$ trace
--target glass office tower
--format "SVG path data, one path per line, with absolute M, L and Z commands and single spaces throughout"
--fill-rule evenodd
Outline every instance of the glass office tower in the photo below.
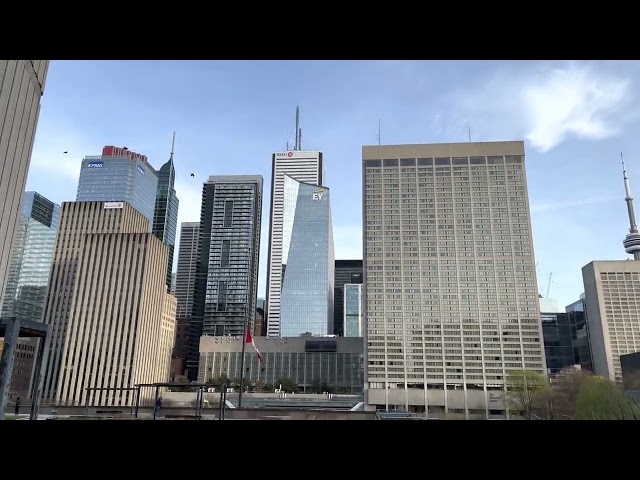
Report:
M 152 233 L 169 247 L 169 259 L 167 267 L 167 288 L 169 292 L 171 291 L 172 271 L 174 261 L 175 241 L 176 237 L 179 203 L 174 186 L 175 180 L 175 171 L 172 154 L 171 158 L 163 165 L 157 173 L 158 179 Z
M 36 192 L 25 192 L 21 209 L 16 235 L 14 240 L 7 284 L 2 305 L 2 317 L 16 317 L 22 320 L 41 322 L 42 319 L 47 287 L 54 249 L 60 211 L 60 207 Z
M 118 202 L 127 202 L 146 217 L 149 221 L 151 230 L 153 224 L 158 184 L 158 177 L 153 167 L 149 164 L 145 155 L 138 154 L 127 149 L 110 146 L 105 146 L 101 156 L 88 156 L 83 159 L 79 179 L 76 201 L 80 202 L 91 201 Z
M 363 317 L 362 310 L 363 303 L 362 300 L 362 284 L 344 284 L 344 310 L 343 329 L 345 337 L 363 337 L 362 318 Z
M 282 285 L 280 323 L 281 337 L 292 337 L 307 333 L 318 335 L 333 334 L 333 300 L 334 272 L 335 264 L 329 188 L 298 181 L 285 174 L 284 184 L 282 270 Z

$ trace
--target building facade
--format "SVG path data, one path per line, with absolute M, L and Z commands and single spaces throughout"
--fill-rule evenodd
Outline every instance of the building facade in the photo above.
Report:
M 46 297 L 47 286 L 53 257 L 60 207 L 36 192 L 25 192 L 13 245 L 8 278 L 0 317 L 37 322 L 42 321 Z M 39 341 L 34 338 L 23 338 L 18 341 L 18 349 L 16 359 L 21 358 L 20 365 L 13 370 L 10 392 L 11 397 L 20 396 L 24 399 L 29 395 L 34 364 L 34 355 Z
M 582 268 L 585 298 L 586 316 L 593 363 L 593 373 L 619 382 L 623 380 L 619 356 L 640 351 L 640 262 L 635 260 L 621 260 L 619 261 L 593 261 Z
M 0 211 L 0 299 L 4 299 L 7 278 L 16 229 L 26 182 L 40 109 L 40 101 L 44 91 L 49 64 L 49 60 L 0 60 L 0 121 L 4 127 L 0 131 L 0 203 L 3 207 Z
M 363 288 L 362 284 L 344 284 L 343 288 L 344 292 L 343 295 L 344 301 L 343 310 L 344 314 L 343 321 L 343 336 L 348 337 L 364 337 L 363 322 Z
M 304 334 L 324 335 L 333 333 L 334 270 L 335 266 L 330 197 L 329 189 L 321 186 L 300 182 L 285 174 L 284 185 L 283 229 L 281 262 L 282 270 L 282 280 L 280 294 L 280 334 L 288 338 Z
M 253 330 L 255 317 L 255 306 L 257 298 L 263 181 L 262 176 L 211 176 L 203 188 L 203 197 L 199 235 L 198 259 L 194 295 L 194 303 L 190 333 L 190 355 L 187 363 L 190 379 L 197 375 L 197 363 L 199 359 L 199 336 L 204 335 L 243 335 L 245 327 Z
M 171 292 L 172 286 L 172 274 L 177 226 L 179 203 L 174 186 L 175 182 L 175 171 L 172 152 L 170 159 L 157 171 L 157 176 L 158 180 L 152 229 L 153 234 L 169 247 L 169 257 L 166 276 L 168 292 Z
M 150 232 L 154 221 L 158 183 L 158 177 L 153 167 L 149 164 L 146 156 L 131 151 L 124 147 L 104 146 L 101 156 L 86 156 L 82 161 L 78 186 L 76 201 L 81 202 L 97 201 L 104 202 L 125 202 L 131 205 L 148 219 Z
M 545 357 L 548 376 L 555 375 L 565 368 L 576 364 L 574 354 L 572 336 L 572 329 L 568 314 L 559 310 L 555 301 L 549 303 L 548 299 L 540 299 L 540 306 Z
M 469 143 L 460 144 L 363 146 L 363 225 L 366 345 L 367 361 L 366 399 L 369 408 L 423 412 L 427 415 L 456 414 L 471 418 L 499 418 L 509 414 L 504 404 L 505 380 L 510 371 L 526 369 L 546 374 L 526 178 L 523 142 Z
M 64 375 L 61 366 L 64 357 L 63 353 L 68 350 L 69 324 L 77 313 L 73 304 L 80 274 L 80 259 L 86 248 L 92 248 L 92 244 L 87 244 L 87 235 L 104 234 L 101 241 L 116 242 L 106 234 L 131 234 L 150 231 L 149 220 L 129 204 L 122 202 L 66 202 L 62 204 L 58 232 L 47 292 L 43 321 L 49 325 L 51 338 L 43 388 L 43 402 L 54 402 L 57 396 L 59 378 Z M 119 275 L 125 275 L 119 270 L 128 270 L 133 274 L 130 268 L 124 268 L 122 261 L 126 257 L 120 257 L 117 261 Z M 117 315 L 124 315 L 126 303 L 119 302 Z M 103 308 L 114 308 L 101 302 L 98 313 L 94 312 L 90 315 L 104 314 Z M 102 268 L 107 269 L 106 257 L 100 257 Z M 84 306 L 84 299 L 82 289 L 78 294 Z M 110 267 L 105 274 L 111 271 Z
M 296 151 L 277 152 L 272 155 L 272 173 L 268 260 L 267 265 L 267 289 L 266 296 L 267 308 L 266 312 L 267 336 L 277 337 L 281 335 L 280 324 L 282 285 L 284 275 L 283 262 L 284 222 L 283 218 L 285 205 L 285 175 L 295 180 L 313 185 L 320 185 L 324 183 L 325 171 L 322 152 L 312 151 L 294 150 Z
M 277 387 L 280 380 L 289 379 L 296 383 L 302 392 L 307 392 L 319 385 L 324 385 L 335 393 L 361 394 L 363 390 L 364 366 L 364 338 L 328 338 L 305 336 L 289 338 L 274 338 L 262 337 L 253 339 L 264 360 L 260 363 L 252 347 L 245 350 L 245 381 L 254 384 L 261 383 Z M 224 338 L 203 336 L 200 340 L 201 359 L 198 381 L 203 382 L 224 376 L 230 379 L 239 379 L 240 373 L 242 338 Z
M 76 283 L 72 296 L 70 312 L 60 364 L 59 377 L 55 400 L 56 405 L 82 405 L 88 400 L 90 404 L 101 406 L 133 405 L 135 392 L 116 389 L 131 388 L 140 383 L 167 382 L 171 359 L 171 350 L 166 347 L 168 339 L 165 326 L 171 306 L 165 306 L 168 299 L 165 277 L 168 247 L 150 233 L 87 233 L 82 236 L 77 264 Z M 88 388 L 112 388 L 115 390 L 90 392 Z M 141 393 L 144 397 L 154 394 L 149 391 Z
M 19 397 L 24 405 L 31 392 L 31 388 L 34 372 L 37 343 L 34 339 L 20 339 L 16 345 L 14 356 L 14 363 L 11 381 L 9 386 L 8 399 L 13 402 Z M 1 356 L 4 344 L 4 339 L 0 337 L 0 354 Z
M 580 365 L 582 370 L 593 372 L 593 365 L 591 351 L 591 347 L 586 316 L 586 311 L 584 303 L 584 293 L 579 300 L 565 307 L 571 328 L 571 332 L 574 360 L 574 365 Z
M 181 376 L 185 374 L 189 353 L 191 321 L 194 305 L 194 290 L 196 286 L 196 276 L 199 257 L 199 236 L 200 222 L 183 222 L 181 225 L 177 267 L 175 283 L 175 295 L 177 299 L 177 317 L 176 334 L 173 353 L 174 361 L 173 371 L 174 375 Z
M 16 317 L 23 320 L 40 322 L 42 319 L 50 270 L 52 263 L 60 211 L 60 207 L 36 192 L 25 192 L 14 241 L 2 309 L 1 317 Z
M 334 301 L 334 325 L 333 334 L 344 337 L 344 284 L 362 284 L 363 272 L 363 260 L 335 260 Z

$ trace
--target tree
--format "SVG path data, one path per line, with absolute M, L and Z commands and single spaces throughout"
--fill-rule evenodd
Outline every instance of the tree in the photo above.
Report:
M 581 389 L 584 382 L 592 376 L 591 372 L 573 367 L 567 367 L 559 372 L 557 376 L 551 381 L 550 387 L 547 391 L 543 393 L 543 400 L 545 400 L 549 419 L 559 419 L 566 420 L 575 418 L 577 401 Z
M 231 387 L 231 382 L 229 378 L 225 375 L 227 374 L 222 374 L 220 377 L 212 378 L 208 382 L 216 387 L 220 387 L 223 385 L 227 385 L 227 387 Z
M 593 376 L 584 381 L 577 399 L 575 419 L 580 420 L 636 420 L 640 419 L 640 410 L 635 402 L 616 384 L 607 378 L 600 376 Z
M 255 391 L 262 392 L 267 392 L 272 390 L 271 386 L 267 384 L 263 381 L 259 381 L 255 383 L 254 387 Z
M 548 388 L 545 377 L 537 372 L 525 370 L 519 371 L 510 371 L 507 377 L 507 402 L 510 410 L 519 413 L 527 420 L 531 420 L 534 415 L 534 410 L 540 405 L 541 397 L 541 393 Z
M 289 378 L 285 378 L 278 380 L 278 381 L 276 385 L 282 389 L 285 393 L 296 393 L 299 389 L 299 388 L 295 381 Z

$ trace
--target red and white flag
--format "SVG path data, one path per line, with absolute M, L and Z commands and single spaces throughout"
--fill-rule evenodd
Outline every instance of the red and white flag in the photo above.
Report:
M 246 332 L 245 339 L 245 343 L 250 343 L 253 347 L 258 357 L 260 363 L 262 363 L 262 357 L 257 347 L 256 346 L 249 329 L 247 329 Z

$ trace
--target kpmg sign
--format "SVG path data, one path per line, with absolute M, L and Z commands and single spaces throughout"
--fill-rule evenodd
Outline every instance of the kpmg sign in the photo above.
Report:
M 320 189 L 318 190 L 312 194 L 312 200 L 316 201 L 320 201 L 323 199 L 325 192 L 325 190 L 324 189 Z
M 137 165 L 137 169 L 139 174 L 144 176 L 145 174 L 145 173 L 141 166 L 139 165 Z
M 90 162 L 87 164 L 87 168 L 101 168 L 104 166 L 104 162 Z
M 123 202 L 104 202 L 104 204 L 103 208 L 106 209 L 122 209 L 124 204 Z

